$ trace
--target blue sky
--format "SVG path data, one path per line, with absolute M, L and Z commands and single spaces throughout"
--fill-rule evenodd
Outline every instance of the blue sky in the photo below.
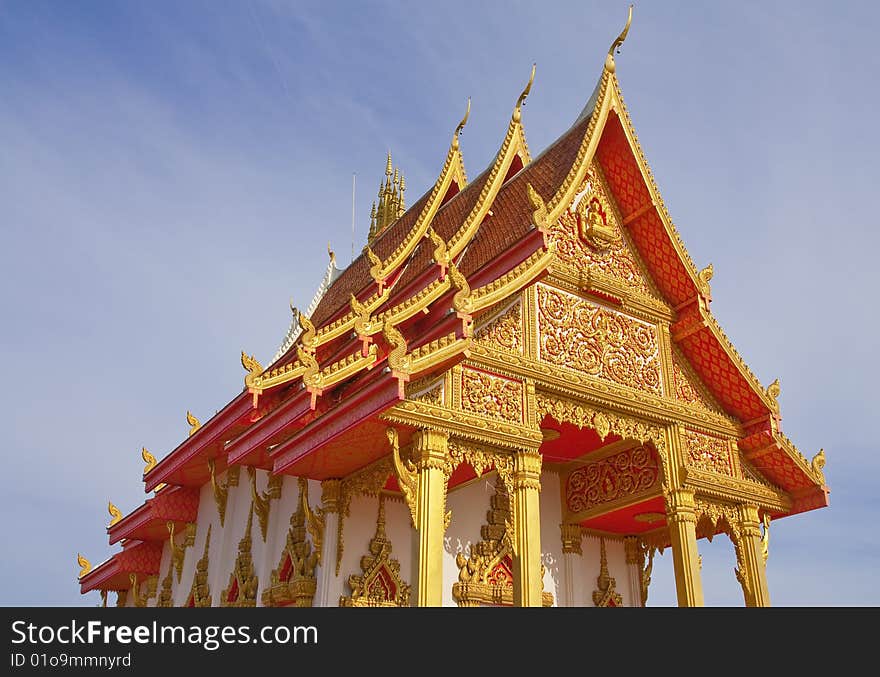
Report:
M 610 43 L 625 20 L 625 2 L 247 2 L 0 2 L 0 227 L 3 263 L 0 273 L 0 355 L 7 379 L 0 397 L 0 502 L 8 546 L 0 568 L 0 604 L 96 604 L 97 595 L 78 596 L 76 552 L 98 563 L 112 552 L 105 539 L 108 497 L 126 513 L 143 501 L 141 445 L 161 458 L 186 435 L 185 410 L 205 420 L 242 389 L 241 349 L 268 361 L 280 342 L 289 322 L 288 301 L 307 306 L 325 266 L 328 239 L 344 264 L 351 253 L 351 181 L 357 174 L 356 250 L 364 243 L 369 211 L 390 148 L 406 176 L 410 204 L 432 184 L 469 95 L 474 105 L 461 144 L 470 177 L 490 163 L 533 61 L 538 75 L 522 115 L 531 151 L 536 155 L 572 123 L 591 93 Z M 880 605 L 877 462 L 874 442 L 878 382 L 876 295 L 880 287 L 876 193 L 880 147 L 873 125 L 880 102 L 875 29 L 880 12 L 874 3 L 638 2 L 630 35 L 616 61 L 624 97 L 667 206 L 697 266 L 714 263 L 713 311 L 747 363 L 765 385 L 779 376 L 784 430 L 808 458 L 824 446 L 832 507 L 773 523 L 768 575 L 775 605 Z M 741 605 L 731 545 L 722 537 L 701 546 L 706 604 Z M 669 552 L 657 559 L 649 604 L 675 603 Z

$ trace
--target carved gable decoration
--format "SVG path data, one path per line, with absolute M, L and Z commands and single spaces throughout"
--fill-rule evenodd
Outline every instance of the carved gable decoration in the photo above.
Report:
M 539 359 L 557 366 L 576 370 L 589 376 L 660 395 L 661 385 L 658 333 L 655 326 L 622 313 L 596 304 L 580 296 L 538 283 L 537 287 L 539 350 Z
M 635 250 L 620 227 L 621 221 L 618 211 L 597 165 L 593 163 L 572 202 L 562 214 L 548 236 L 550 241 L 556 245 L 558 262 L 564 267 L 577 273 L 588 271 L 591 276 L 611 278 L 629 290 L 654 298 L 661 297 L 654 289 Z
M 369 553 L 361 558 L 360 565 L 363 573 L 351 575 L 348 581 L 351 592 L 351 596 L 341 596 L 339 606 L 344 607 L 409 607 L 411 587 L 400 577 L 400 565 L 398 560 L 391 558 L 392 545 L 386 534 L 384 494 L 379 494 L 379 509 L 375 536 L 370 540 Z
M 673 346 L 672 356 L 673 388 L 672 396 L 681 401 L 693 405 L 710 412 L 724 414 L 723 410 L 715 401 L 686 360 L 680 353 L 677 347 Z
M 498 308 L 486 313 L 480 320 L 474 332 L 474 340 L 478 343 L 493 349 L 523 354 L 523 344 L 522 306 L 521 298 L 517 296 L 513 301 L 506 301 L 501 303 Z
M 725 439 L 706 434 L 683 427 L 682 433 L 683 443 L 687 453 L 686 458 L 687 465 L 729 476 L 736 476 L 731 446 L 731 442 Z
M 495 494 L 490 498 L 490 509 L 487 513 L 487 522 L 481 528 L 482 541 L 472 545 L 470 555 L 467 559 L 462 552 L 457 554 L 456 563 L 459 568 L 459 580 L 453 586 L 452 594 L 459 607 L 473 607 L 483 605 L 512 606 L 514 581 L 512 551 L 508 525 L 512 521 L 509 496 L 504 481 L 497 481 Z M 553 606 L 553 593 L 543 592 L 542 597 L 542 606 Z
M 519 381 L 481 370 L 468 367 L 464 367 L 461 372 L 461 407 L 464 411 L 478 415 L 510 422 L 519 423 L 523 422 L 523 384 Z
M 221 592 L 221 606 L 228 607 L 256 607 L 256 594 L 258 586 L 258 579 L 255 573 L 252 557 L 252 532 L 254 509 L 254 505 L 252 501 L 249 512 L 244 535 L 239 544 L 237 557 L 227 587 Z
M 571 472 L 565 480 L 565 494 L 566 506 L 571 513 L 581 513 L 599 505 L 628 499 L 633 496 L 650 492 L 659 486 L 661 478 L 660 466 L 654 453 L 649 446 L 641 445 L 585 464 Z
M 292 514 L 285 544 L 278 566 L 271 571 L 269 587 L 263 592 L 262 601 L 264 606 L 280 606 L 311 607 L 316 589 L 316 576 L 315 571 L 318 561 L 318 552 L 312 550 L 312 545 L 306 538 L 307 529 L 305 508 L 308 500 L 306 479 L 300 477 L 300 497 L 298 509 Z

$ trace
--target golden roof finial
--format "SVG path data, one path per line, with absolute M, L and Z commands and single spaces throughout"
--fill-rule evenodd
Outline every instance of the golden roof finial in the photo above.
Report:
M 191 427 L 189 434 L 190 437 L 198 431 L 202 424 L 190 411 L 187 411 L 186 418 L 187 422 Z
M 525 101 L 528 96 L 535 77 L 536 67 L 536 63 L 533 64 L 529 80 L 526 86 L 518 98 L 512 118 L 514 122 L 520 122 L 521 118 L 521 107 L 524 105 Z
M 335 263 L 336 259 L 336 255 L 331 246 L 331 244 L 328 240 L 327 249 L 329 257 L 331 263 Z
M 615 66 L 613 57 L 615 50 L 619 53 L 619 49 L 627 37 L 628 31 L 631 25 L 632 17 L 633 5 L 631 4 L 628 11 L 628 17 L 624 28 L 617 38 L 612 43 L 607 56 L 605 66 L 608 71 L 612 73 L 615 71 Z
M 459 137 L 468 120 L 471 107 L 471 98 L 468 96 L 466 112 L 464 116 L 456 128 L 454 133 L 452 145 L 454 150 L 459 150 Z
M 387 177 L 392 177 L 392 157 L 390 149 L 387 154 L 386 170 L 385 173 Z
M 119 522 L 122 518 L 121 511 L 112 502 L 108 501 L 108 512 L 111 516 L 111 520 L 109 526 L 112 526 Z
M 145 448 L 147 447 L 142 447 L 142 451 L 141 455 L 146 465 L 143 471 L 143 475 L 146 475 L 148 473 L 156 466 L 157 462 L 156 458 Z

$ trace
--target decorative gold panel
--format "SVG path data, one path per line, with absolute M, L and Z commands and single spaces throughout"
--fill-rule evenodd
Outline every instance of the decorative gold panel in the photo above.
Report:
M 465 367 L 462 371 L 461 407 L 464 411 L 492 418 L 519 423 L 523 422 L 523 387 L 521 382 L 479 370 Z
M 539 358 L 545 362 L 579 371 L 591 376 L 659 395 L 661 391 L 660 360 L 657 330 L 655 326 L 610 309 L 595 304 L 581 297 L 541 284 L 537 284 L 538 310 Z
M 698 406 L 703 409 L 715 413 L 722 413 L 721 408 L 716 404 L 687 363 L 685 358 L 674 348 L 672 352 L 673 397 L 681 401 Z
M 652 297 L 659 296 L 651 288 L 634 251 L 619 225 L 619 218 L 597 168 L 593 164 L 568 209 L 563 212 L 549 234 L 549 242 L 556 245 L 557 257 L 562 264 L 579 271 L 597 272 L 614 278 L 633 290 Z
M 252 501 L 249 511 L 244 535 L 239 543 L 238 552 L 228 584 L 221 594 L 221 606 L 228 607 L 256 607 L 256 594 L 258 586 L 258 579 L 255 573 L 252 556 L 252 532 L 254 509 L 254 505 Z
M 499 314 L 492 317 L 484 324 L 477 327 L 474 333 L 475 342 L 494 348 L 498 348 L 522 354 L 523 352 L 522 302 L 518 297 L 512 304 L 501 310 Z
M 694 466 L 706 470 L 734 477 L 734 472 L 731 454 L 731 446 L 729 441 L 682 427 L 682 436 L 685 449 L 687 453 L 686 460 L 688 466 Z
M 655 486 L 659 487 L 661 477 L 660 468 L 655 455 L 649 447 L 642 445 L 587 464 L 571 472 L 565 482 L 566 505 L 571 513 L 580 513 L 598 505 L 614 501 L 649 490 Z

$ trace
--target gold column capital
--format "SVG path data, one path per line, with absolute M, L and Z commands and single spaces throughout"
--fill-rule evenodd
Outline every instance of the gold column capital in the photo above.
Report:
M 737 514 L 741 536 L 756 537 L 761 537 L 760 526 L 760 520 L 757 506 L 750 504 L 739 504 L 737 507 Z
M 691 490 L 679 488 L 669 492 L 667 499 L 666 508 L 668 520 L 675 523 L 684 522 L 696 524 L 697 520 L 696 513 L 696 506 L 694 492 Z
M 573 553 L 572 554 L 582 555 L 582 539 L 583 533 L 580 525 L 572 523 L 560 523 L 563 554 Z
M 321 495 L 322 506 L 325 513 L 338 513 L 340 508 L 342 496 L 342 480 L 335 478 L 333 479 L 326 479 L 321 482 L 322 496 Z
M 447 473 L 449 465 L 448 442 L 448 433 L 431 429 L 418 430 L 414 435 L 413 439 L 411 459 L 417 470 L 426 468 L 440 469 Z
M 535 450 L 528 449 L 518 451 L 513 454 L 513 484 L 515 489 L 524 488 L 534 489 L 540 491 L 541 487 L 540 479 L 542 464 L 542 456 Z

